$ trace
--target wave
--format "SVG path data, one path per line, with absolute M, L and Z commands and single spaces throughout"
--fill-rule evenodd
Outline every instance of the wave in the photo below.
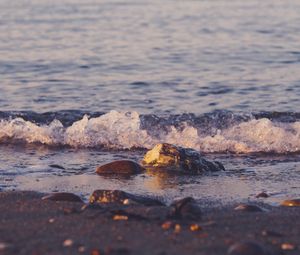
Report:
M 141 115 L 136 112 L 125 112 L 111 111 L 107 113 L 88 113 L 73 110 L 38 114 L 34 112 L 0 112 L 0 144 L 13 142 L 38 143 L 47 145 L 68 146 L 80 148 L 97 148 L 102 147 L 115 149 L 152 148 L 156 143 L 165 142 L 195 149 L 207 153 L 229 152 L 234 153 L 251 153 L 260 152 L 291 153 L 300 152 L 300 113 L 265 112 L 255 113 L 238 113 L 227 111 L 216 111 L 198 116 L 191 114 L 184 114 L 160 116 L 152 115 Z

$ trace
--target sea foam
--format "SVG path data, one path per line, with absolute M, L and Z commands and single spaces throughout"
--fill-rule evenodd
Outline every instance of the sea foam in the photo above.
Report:
M 91 118 L 86 114 L 81 119 L 66 127 L 58 120 L 54 120 L 49 124 L 38 124 L 19 118 L 8 119 L 0 121 L 0 143 L 14 142 L 39 143 L 47 145 L 64 145 L 81 148 L 94 148 L 103 147 L 117 149 L 144 148 L 148 149 L 160 142 L 165 142 L 177 145 L 191 148 L 208 153 L 219 152 L 244 153 L 263 152 L 288 153 L 300 152 L 300 122 L 296 121 L 288 123 L 272 121 L 266 118 L 256 119 L 251 119 L 237 123 L 235 122 L 224 128 L 215 128 L 209 127 L 212 131 L 207 135 L 207 131 L 184 121 L 178 125 L 167 125 L 160 129 L 154 124 L 142 125 L 141 116 L 136 112 L 125 112 L 111 111 L 98 117 Z M 155 128 L 157 132 L 152 132 Z

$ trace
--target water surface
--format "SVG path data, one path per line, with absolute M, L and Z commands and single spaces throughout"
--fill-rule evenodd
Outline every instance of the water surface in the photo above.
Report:
M 2 0 L 0 7 L 0 189 L 21 189 L 43 191 L 70 191 L 86 196 L 97 188 L 120 188 L 131 192 L 160 196 L 168 202 L 176 197 L 193 196 L 199 199 L 208 199 L 214 203 L 253 199 L 258 192 L 266 191 L 272 195 L 266 202 L 276 203 L 285 198 L 300 196 L 299 176 L 300 164 L 300 71 L 300 2 L 289 0 L 212 1 L 180 0 L 155 1 L 139 0 L 110 1 L 106 0 L 18 1 Z M 226 171 L 212 175 L 197 176 L 140 175 L 127 179 L 103 178 L 94 174 L 96 166 L 117 159 L 127 158 L 140 161 L 144 153 L 158 142 L 168 142 L 201 151 L 211 160 L 220 160 L 225 165 Z

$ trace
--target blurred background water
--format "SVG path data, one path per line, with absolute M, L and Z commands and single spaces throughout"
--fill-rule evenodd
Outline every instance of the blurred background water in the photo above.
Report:
M 252 110 L 295 111 L 299 110 L 300 82 L 300 2 L 292 0 L 243 1 L 239 0 L 153 0 L 89 0 L 85 1 L 73 0 L 54 1 L 46 0 L 1 0 L 0 8 L 0 110 L 24 110 L 43 111 L 69 109 L 82 109 L 90 111 L 104 111 L 126 109 L 143 113 L 184 112 L 201 113 L 219 109 L 246 111 Z

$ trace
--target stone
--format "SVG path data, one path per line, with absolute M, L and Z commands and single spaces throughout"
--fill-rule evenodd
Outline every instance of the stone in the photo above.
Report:
M 169 216 L 170 218 L 181 219 L 193 220 L 197 220 L 201 219 L 202 213 L 201 209 L 196 202 L 192 197 L 187 197 L 182 199 L 174 201 L 170 206 Z
M 276 237 L 283 237 L 283 234 L 273 231 L 267 230 L 263 230 L 262 233 L 263 236 Z
M 293 207 L 300 206 L 300 199 L 292 199 L 290 200 L 284 200 L 283 203 L 282 201 L 280 205 L 282 206 Z
M 259 244 L 252 242 L 239 242 L 241 243 L 236 243 L 229 247 L 227 254 L 230 255 L 266 255 L 268 254 L 263 247 L 262 248 Z
M 262 211 L 264 210 L 259 207 L 255 205 L 243 204 L 241 204 L 234 208 L 234 210 L 244 211 L 251 212 L 264 212 Z
M 63 242 L 63 246 L 65 247 L 69 247 L 72 246 L 74 242 L 73 241 L 72 239 L 67 239 Z
M 281 249 L 284 250 L 291 251 L 296 249 L 296 246 L 294 244 L 290 243 L 282 243 L 281 245 Z
M 72 193 L 64 192 L 56 192 L 58 193 L 53 193 L 42 197 L 42 200 L 60 201 L 76 202 L 80 202 L 83 203 L 82 199 L 78 196 Z
M 152 149 L 146 153 L 144 157 L 142 162 L 143 166 L 148 167 L 164 168 L 167 169 L 180 171 L 186 173 L 198 174 L 210 171 L 216 171 L 225 170 L 224 166 L 220 162 L 216 161 L 209 161 L 204 158 L 200 153 L 193 149 L 181 147 L 166 143 L 161 143 L 163 144 L 158 144 Z
M 124 202 L 129 200 L 133 203 L 141 204 L 144 205 L 149 206 L 164 205 L 161 201 L 151 198 L 143 196 L 135 195 L 119 190 L 95 190 L 90 197 L 89 201 L 91 204 L 98 203 L 110 203 L 125 204 Z
M 102 175 L 130 175 L 142 173 L 145 169 L 137 163 L 133 161 L 129 160 L 117 160 L 119 161 L 114 161 L 104 165 L 97 167 L 96 172 L 97 174 Z
M 257 193 L 256 198 L 268 198 L 269 196 L 266 192 L 262 192 L 258 194 Z

